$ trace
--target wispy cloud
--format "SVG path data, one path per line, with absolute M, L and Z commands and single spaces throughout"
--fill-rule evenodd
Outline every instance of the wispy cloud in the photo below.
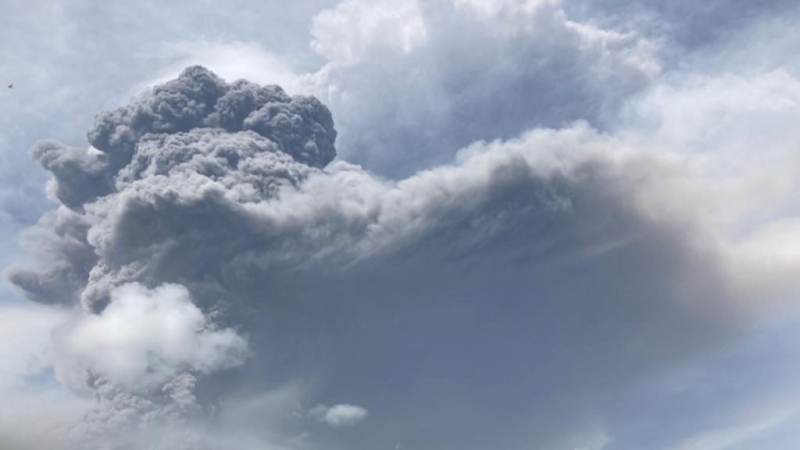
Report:
M 366 419 L 369 414 L 367 410 L 358 406 L 347 404 L 340 404 L 330 407 L 323 405 L 318 405 L 310 410 L 310 414 L 315 417 L 320 421 L 334 428 L 353 426 Z

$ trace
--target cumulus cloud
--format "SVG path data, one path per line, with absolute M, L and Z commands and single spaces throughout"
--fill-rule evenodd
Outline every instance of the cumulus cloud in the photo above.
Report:
M 59 356 L 70 365 L 79 367 L 62 367 L 61 377 L 76 378 L 65 371 L 78 369 L 77 376 L 82 380 L 87 370 L 116 384 L 135 391 L 160 386 L 184 370 L 204 374 L 241 365 L 247 354 L 247 342 L 232 329 L 216 329 L 192 302 L 188 290 L 181 286 L 165 284 L 151 291 L 138 284 L 128 284 L 113 289 L 109 305 L 99 314 L 83 316 L 60 332 L 57 341 L 60 348 Z
M 310 414 L 318 420 L 334 428 L 353 426 L 366 419 L 369 414 L 367 410 L 359 406 L 347 404 L 340 404 L 330 407 L 323 405 L 318 405 L 311 409 Z
M 311 46 L 313 50 L 336 64 L 350 65 L 358 62 L 370 51 L 374 51 L 377 46 L 408 53 L 426 41 L 427 30 L 421 14 L 420 7 L 417 0 L 411 0 L 368 2 L 361 0 L 348 0 L 338 4 L 332 9 L 322 11 L 314 17 L 311 31 L 312 37 Z
M 623 100 L 645 88 L 661 71 L 659 42 L 631 29 L 605 28 L 594 22 L 578 20 L 561 2 L 539 1 L 503 1 L 481 2 L 441 0 L 432 2 L 393 2 L 391 7 L 371 2 L 349 1 L 319 13 L 313 21 L 313 48 L 330 62 L 312 77 L 317 83 L 316 95 L 325 100 L 335 114 L 341 133 L 340 145 L 344 158 L 391 178 L 403 178 L 432 165 L 447 163 L 458 149 L 476 140 L 508 139 L 536 126 L 558 127 L 580 119 L 605 128 Z M 368 53 L 368 58 L 353 57 Z M 344 58 L 349 64 L 338 63 Z
M 225 79 L 232 80 L 244 79 L 261 84 L 275 84 L 292 93 L 306 93 L 302 75 L 281 55 L 262 44 L 249 41 L 235 41 L 231 42 L 182 40 L 172 43 L 166 44 L 155 54 L 162 62 L 164 68 L 147 80 L 139 82 L 131 89 L 128 97 L 136 95 L 155 85 L 165 83 L 173 79 L 187 67 L 198 65 L 206 67 L 213 67 L 214 72 Z

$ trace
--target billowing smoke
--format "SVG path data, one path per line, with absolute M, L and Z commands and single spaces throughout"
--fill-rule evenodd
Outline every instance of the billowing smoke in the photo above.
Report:
M 92 147 L 87 151 L 49 141 L 39 143 L 31 153 L 54 177 L 50 190 L 63 206 L 45 216 L 31 232 L 34 253 L 49 264 L 44 271 L 13 269 L 9 277 L 31 300 L 47 304 L 73 305 L 79 302 L 86 315 L 58 332 L 58 374 L 68 386 L 93 391 L 101 407 L 84 422 L 78 439 L 116 439 L 121 431 L 131 432 L 139 424 L 163 424 L 164 419 L 185 420 L 200 413 L 193 394 L 197 377 L 240 365 L 247 357 L 247 341 L 232 329 L 218 327 L 212 319 L 230 295 L 225 289 L 224 265 L 251 246 L 253 236 L 262 232 L 247 211 L 248 207 L 274 197 L 283 186 L 296 186 L 335 158 L 333 122 L 329 110 L 313 97 L 289 96 L 276 86 L 262 87 L 242 80 L 229 84 L 200 66 L 186 69 L 178 79 L 153 89 L 125 107 L 99 115 L 88 137 Z M 162 285 L 166 281 L 187 283 L 201 299 L 210 299 L 202 312 L 192 301 L 190 292 L 180 285 Z
M 54 177 L 49 190 L 62 204 L 28 233 L 37 268 L 15 267 L 9 278 L 34 302 L 78 307 L 83 313 L 56 332 L 56 373 L 64 384 L 93 395 L 98 406 L 70 434 L 86 448 L 140 448 L 143 433 L 152 447 L 216 448 L 196 432 L 198 424 L 225 423 L 224 391 L 273 388 L 292 382 L 325 379 L 321 390 L 338 394 L 310 400 L 302 409 L 334 403 L 295 415 L 330 430 L 354 425 L 391 426 L 412 436 L 423 431 L 414 411 L 435 411 L 437 432 L 463 439 L 446 443 L 449 448 L 517 448 L 551 442 L 563 432 L 564 417 L 588 417 L 619 387 L 665 363 L 700 351 L 728 334 L 741 317 L 714 251 L 686 237 L 693 224 L 652 218 L 642 207 L 660 177 L 670 177 L 670 166 L 652 155 L 630 151 L 624 143 L 579 124 L 560 131 L 538 130 L 504 143 L 479 143 L 463 150 L 454 164 L 431 169 L 399 182 L 382 181 L 354 165 L 333 161 L 335 133 L 330 111 L 315 98 L 289 96 L 276 86 L 261 87 L 245 81 L 227 83 L 202 67 L 193 67 L 115 111 L 99 115 L 89 135 L 89 151 L 51 142 L 38 143 L 32 153 Z M 504 437 L 480 431 L 485 410 L 506 411 Z M 365 448 L 391 445 L 377 440 L 363 443 Z
M 54 265 L 45 273 L 16 270 L 10 278 L 35 301 L 46 303 L 71 303 L 82 295 L 87 309 L 107 300 L 108 290 L 124 277 L 130 280 L 155 279 L 154 272 L 176 262 L 168 260 L 184 250 L 170 246 L 197 246 L 199 251 L 222 237 L 214 234 L 238 228 L 234 223 L 241 206 L 271 198 L 281 186 L 296 184 L 335 158 L 333 121 L 327 108 L 314 98 L 289 96 L 276 86 L 261 87 L 245 81 L 228 84 L 200 66 L 185 70 L 178 79 L 157 88 L 128 106 L 98 116 L 93 129 L 88 134 L 91 150 L 69 148 L 55 142 L 41 142 L 32 151 L 35 158 L 54 175 L 52 191 L 65 207 L 41 220 L 49 223 L 40 227 L 52 247 L 47 252 Z M 177 231 L 167 221 L 201 220 L 183 243 L 172 241 L 171 234 Z M 233 210 L 217 215 L 216 207 Z M 245 235 L 235 239 L 247 246 Z

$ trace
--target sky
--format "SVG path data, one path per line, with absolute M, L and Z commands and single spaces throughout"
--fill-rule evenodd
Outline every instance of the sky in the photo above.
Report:
M 14 86 L 0 95 L 0 449 L 182 450 L 259 449 L 516 450 L 789 450 L 800 443 L 800 152 L 800 7 L 793 1 L 443 0 L 153 1 L 5 0 L 0 21 L 0 78 Z

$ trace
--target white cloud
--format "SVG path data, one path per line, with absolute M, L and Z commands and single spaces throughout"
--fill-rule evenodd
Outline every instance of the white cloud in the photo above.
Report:
M 445 1 L 419 4 L 410 1 L 388 4 L 349 0 L 316 15 L 312 27 L 312 48 L 329 61 L 321 70 L 306 78 L 332 110 L 340 133 L 338 141 L 341 157 L 397 179 L 431 165 L 446 163 L 457 149 L 479 139 L 509 138 L 535 126 L 561 126 L 575 120 L 589 120 L 593 125 L 629 94 L 641 89 L 661 72 L 657 43 L 637 32 L 603 28 L 571 17 L 558 2 L 544 1 L 518 2 Z
M 800 268 L 800 218 L 794 217 L 772 221 L 758 228 L 742 242 L 742 247 L 753 257 L 766 264 L 770 261 L 792 265 L 796 268 Z
M 128 96 L 136 95 L 147 88 L 173 79 L 185 68 L 192 65 L 202 65 L 213 71 L 223 78 L 229 81 L 244 79 L 261 84 L 277 84 L 291 95 L 308 93 L 304 81 L 304 75 L 297 74 L 290 62 L 278 54 L 271 52 L 254 42 L 235 41 L 231 42 L 219 41 L 185 41 L 166 44 L 159 50 L 158 57 L 169 62 L 156 76 L 136 85 L 128 92 Z
M 798 134 L 794 125 L 800 117 L 800 79 L 786 70 L 779 69 L 755 74 L 726 73 L 713 76 L 675 73 L 652 87 L 644 96 L 630 100 L 627 106 L 625 126 L 632 130 L 642 130 L 646 133 L 651 133 L 661 148 L 690 153 L 707 152 L 719 153 L 724 152 L 729 156 L 736 156 L 736 162 L 746 158 L 747 163 L 761 160 L 765 163 L 775 162 L 770 157 L 793 152 L 786 135 L 794 136 Z M 753 147 L 758 147 L 767 152 L 752 152 Z
M 453 4 L 457 10 L 468 12 L 483 21 L 490 23 L 494 36 L 504 39 L 518 35 L 524 35 L 533 40 L 547 41 L 555 36 L 563 43 L 573 45 L 585 54 L 586 62 L 593 65 L 594 76 L 601 80 L 614 77 L 622 64 L 627 67 L 635 68 L 650 77 L 658 75 L 663 70 L 657 55 L 660 48 L 654 40 L 649 39 L 630 29 L 624 32 L 602 28 L 594 24 L 572 20 L 564 8 L 565 4 L 562 0 L 453 0 Z
M 333 9 L 324 10 L 314 17 L 311 33 L 313 37 L 311 44 L 312 49 L 331 61 L 347 65 L 357 63 L 374 45 L 406 53 L 410 52 L 426 41 L 427 32 L 417 0 L 383 0 L 377 1 L 347 0 L 340 3 Z
M 330 407 L 323 405 L 318 405 L 311 410 L 310 414 L 318 420 L 334 428 L 352 426 L 366 419 L 369 413 L 366 409 L 355 405 L 347 404 L 340 404 Z
M 165 382 L 183 370 L 207 373 L 240 365 L 247 355 L 247 342 L 233 330 L 215 328 L 192 302 L 187 289 L 178 285 L 164 285 L 151 290 L 137 283 L 131 283 L 112 290 L 110 304 L 98 315 L 84 315 L 62 330 L 59 336 L 58 373 L 66 382 L 80 386 L 86 369 L 129 389 L 145 389 Z

